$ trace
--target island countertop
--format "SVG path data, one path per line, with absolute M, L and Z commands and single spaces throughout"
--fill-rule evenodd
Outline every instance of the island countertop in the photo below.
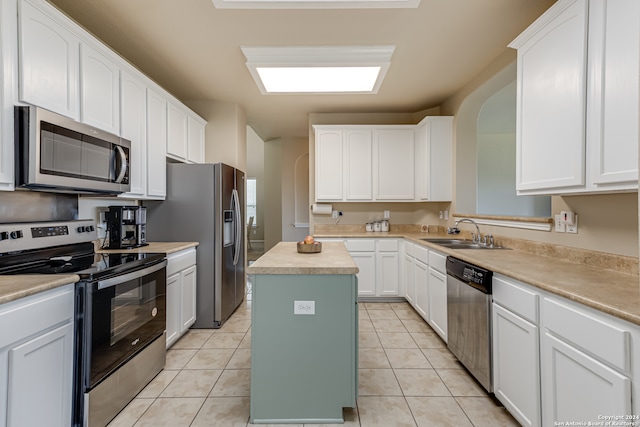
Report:
M 247 274 L 322 274 L 326 275 L 335 274 L 355 274 L 360 271 L 342 242 L 323 242 L 321 253 L 297 253 L 297 242 L 280 242 L 247 268 Z

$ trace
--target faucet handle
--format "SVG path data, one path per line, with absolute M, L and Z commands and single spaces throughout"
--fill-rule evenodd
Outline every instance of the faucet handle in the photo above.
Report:
M 490 234 L 488 235 L 486 235 L 485 238 L 486 239 L 485 244 L 486 246 L 493 247 L 494 245 L 494 237 Z

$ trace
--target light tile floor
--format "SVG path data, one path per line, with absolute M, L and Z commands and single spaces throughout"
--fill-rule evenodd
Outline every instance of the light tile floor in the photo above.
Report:
M 496 400 L 489 397 L 448 350 L 440 338 L 407 303 L 360 303 L 359 308 L 360 317 L 359 354 L 359 395 L 356 409 L 345 408 L 345 425 L 366 427 L 441 426 L 472 427 L 518 426 L 518 424 Z M 166 367 L 108 426 L 113 427 L 136 426 L 171 426 L 248 427 L 249 423 L 250 367 L 250 301 L 244 303 L 219 330 L 190 330 L 167 353 Z

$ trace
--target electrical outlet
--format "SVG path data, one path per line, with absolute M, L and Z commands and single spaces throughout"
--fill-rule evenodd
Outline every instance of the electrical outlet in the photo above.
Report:
M 443 211 L 439 211 L 439 219 L 443 219 L 444 218 Z
M 390 219 L 390 211 L 388 210 L 384 210 L 383 215 L 384 219 Z
M 337 210 L 333 210 L 332 213 L 332 217 L 333 219 L 337 219 L 338 217 L 338 212 Z
M 568 233 L 577 234 L 578 232 L 578 215 L 573 214 L 573 224 L 571 225 L 567 224 L 566 227 L 567 234 Z
M 562 215 L 558 214 L 557 213 L 554 217 L 555 227 L 555 232 L 562 233 L 566 232 L 565 231 L 565 224 L 563 221 Z
M 315 315 L 315 301 L 294 301 L 294 315 Z
M 448 210 L 445 210 L 444 213 L 444 220 L 448 220 L 449 218 L 449 214 Z

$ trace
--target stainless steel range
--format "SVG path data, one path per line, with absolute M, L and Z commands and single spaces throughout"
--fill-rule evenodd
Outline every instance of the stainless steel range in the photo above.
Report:
M 95 254 L 93 241 L 97 239 L 96 226 L 92 220 L 0 224 L 0 274 L 50 274 L 71 273 L 79 275 L 80 281 L 76 284 L 74 370 L 74 426 L 105 427 L 114 416 L 132 400 L 165 366 L 166 288 L 166 262 L 164 254 L 131 253 L 111 254 Z

